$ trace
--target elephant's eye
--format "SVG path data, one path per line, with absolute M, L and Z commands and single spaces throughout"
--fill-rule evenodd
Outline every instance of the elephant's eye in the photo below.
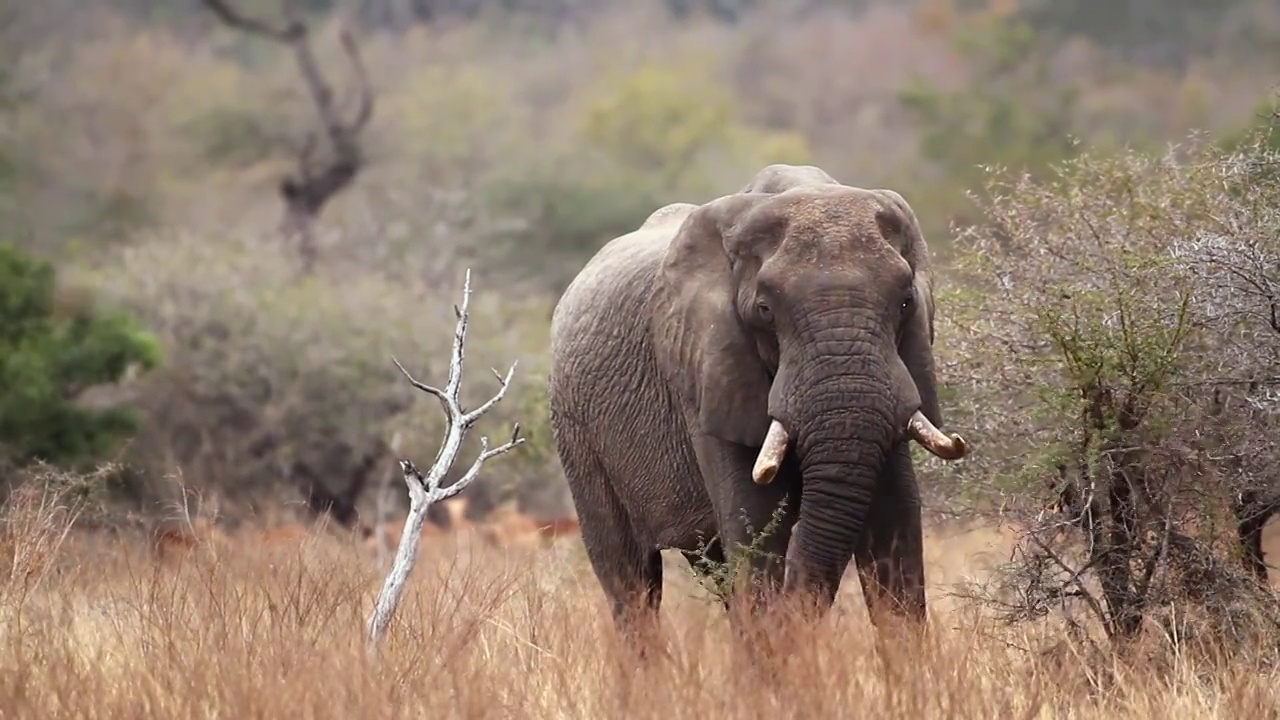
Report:
M 766 300 L 762 299 L 757 299 L 756 304 L 756 308 L 761 318 L 767 321 L 772 321 L 773 316 L 771 308 Z
M 901 307 L 903 311 L 909 311 L 914 304 L 915 299 L 913 290 L 909 290 L 902 301 Z

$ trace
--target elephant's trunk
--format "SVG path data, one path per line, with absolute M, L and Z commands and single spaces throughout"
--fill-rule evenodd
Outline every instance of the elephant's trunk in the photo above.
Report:
M 906 437 L 908 420 L 919 406 L 919 394 L 896 352 L 896 343 L 879 328 L 879 318 L 847 306 L 825 312 L 824 327 L 797 327 L 797 342 L 786 350 L 771 396 L 770 411 L 778 421 L 761 451 L 761 464 L 767 467 L 781 457 L 780 446 L 797 457 L 802 481 L 799 517 L 790 542 L 784 589 L 812 593 L 821 607 L 829 607 L 862 534 L 882 470 L 892 449 Z
M 842 577 L 860 539 L 887 452 L 878 442 L 857 439 L 832 437 L 815 443 L 803 454 L 801 469 L 803 481 L 798 522 L 790 542 L 785 588 L 788 592 L 799 591 L 812 593 L 822 608 L 828 607 L 833 602 Z

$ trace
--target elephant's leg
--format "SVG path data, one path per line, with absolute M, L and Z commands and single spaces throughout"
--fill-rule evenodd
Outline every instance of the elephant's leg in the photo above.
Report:
M 584 442 L 561 442 L 559 453 L 579 518 L 581 534 L 589 561 L 610 604 L 614 622 L 620 634 L 632 641 L 638 641 L 641 649 L 650 641 L 656 639 L 658 615 L 662 592 L 662 561 L 658 549 L 644 546 L 635 532 L 631 520 L 601 464 Z
M 606 596 L 609 600 L 615 624 L 620 633 L 630 638 L 647 642 L 656 637 L 658 617 L 662 596 L 663 573 L 661 556 L 659 550 L 643 547 L 634 536 L 628 519 L 614 498 L 610 498 L 607 508 L 602 513 L 599 505 L 586 512 L 579 511 L 580 523 L 585 535 L 589 515 L 608 521 L 592 523 L 597 529 L 584 539 L 589 560 Z
M 915 621 L 924 621 L 926 614 L 926 603 L 921 503 L 919 489 L 907 445 L 903 443 L 896 449 L 887 462 L 867 516 L 867 521 L 855 553 L 855 559 L 868 609 L 874 623 L 886 613 Z
M 751 481 L 750 472 L 758 451 L 703 436 L 695 446 L 699 466 L 714 507 L 722 553 L 732 573 L 746 572 L 748 604 L 751 608 L 759 608 L 762 601 L 780 591 L 784 580 L 785 558 L 793 524 L 798 516 L 798 494 L 794 480 L 798 475 L 788 458 L 771 484 L 761 486 Z

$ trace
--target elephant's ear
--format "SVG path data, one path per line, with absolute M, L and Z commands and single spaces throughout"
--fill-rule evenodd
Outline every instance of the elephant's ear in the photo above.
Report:
M 898 250 L 914 271 L 917 307 L 899 343 L 899 352 L 918 389 L 922 410 L 928 419 L 940 428 L 943 424 L 937 390 L 937 384 L 933 354 L 935 305 L 933 279 L 930 266 L 928 248 L 913 209 L 900 194 L 891 190 L 880 189 L 872 191 L 882 206 L 875 216 L 883 236 Z
M 745 329 L 736 308 L 738 290 L 733 265 L 725 240 L 745 214 L 768 196 L 754 192 L 726 196 L 699 207 L 687 217 L 672 240 L 661 268 L 651 306 L 650 329 L 658 368 L 691 411 L 705 434 L 755 448 L 761 445 L 771 420 L 766 412 L 772 380 L 761 359 L 755 342 Z

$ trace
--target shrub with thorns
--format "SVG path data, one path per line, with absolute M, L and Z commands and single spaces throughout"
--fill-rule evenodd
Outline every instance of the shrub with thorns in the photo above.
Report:
M 1249 550 L 1269 512 L 1277 455 L 1268 437 L 1275 430 L 1278 389 L 1276 285 L 1280 279 L 1280 158 L 1261 141 L 1231 151 L 1193 142 L 1156 157 L 1131 150 L 1111 157 L 1086 156 L 1058 167 L 1049 178 L 995 175 L 982 202 L 985 222 L 961 231 L 960 293 L 946 333 L 971 370 L 957 422 L 980 429 L 995 450 L 949 471 L 984 486 L 1023 521 L 1023 542 L 986 597 L 1008 621 L 1020 621 L 1055 614 L 1076 626 L 1080 636 L 1132 641 L 1154 622 L 1172 639 L 1185 641 L 1197 616 L 1221 643 L 1264 628 L 1272 644 L 1280 637 L 1280 608 L 1266 589 L 1259 547 Z

